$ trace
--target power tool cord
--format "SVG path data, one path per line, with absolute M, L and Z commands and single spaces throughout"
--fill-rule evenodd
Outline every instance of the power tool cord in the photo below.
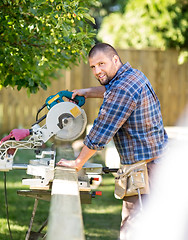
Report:
M 6 215 L 7 219 L 7 223 L 10 237 L 11 240 L 13 240 L 12 235 L 11 229 L 10 226 L 9 217 L 8 202 L 7 194 L 6 179 L 6 172 L 4 172 L 4 188 L 5 202 Z

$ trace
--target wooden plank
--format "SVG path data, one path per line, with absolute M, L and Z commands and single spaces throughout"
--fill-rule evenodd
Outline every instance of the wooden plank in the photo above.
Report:
M 52 197 L 50 209 L 49 220 L 47 235 L 47 240 L 51 240 L 55 238 L 57 240 L 83 240 L 85 239 L 83 231 L 84 230 L 83 225 L 83 221 L 82 217 L 80 199 L 79 194 L 77 173 L 74 169 L 70 169 L 61 167 L 56 167 L 55 172 L 55 178 L 52 185 Z
M 170 63 L 170 83 L 171 89 L 170 87 L 170 92 L 168 100 L 169 103 L 173 103 L 171 107 L 171 109 L 168 115 L 170 119 L 170 125 L 176 125 L 177 123 L 178 118 L 179 114 L 179 100 L 178 96 L 180 88 L 179 90 L 180 83 L 179 85 L 178 67 L 178 63 L 177 65 L 178 59 L 178 53 L 177 51 L 169 50 L 168 52 L 167 59 Z
M 186 112 L 186 106 L 188 102 L 188 81 L 185 79 L 188 79 L 188 63 L 185 63 L 179 66 L 179 76 L 178 81 L 180 86 L 179 95 L 179 104 L 180 118 L 178 120 L 178 124 L 181 125 L 187 125 L 188 121 L 188 112 Z
M 70 90 L 71 88 L 71 71 L 70 70 L 66 70 L 65 73 L 64 77 L 65 75 L 65 87 L 64 85 L 65 89 L 63 90 Z M 62 90 L 64 89 L 60 89 L 58 90 Z
M 128 49 L 126 51 L 121 49 L 117 49 L 117 51 L 120 57 L 123 64 L 126 64 L 124 63 L 129 62 L 131 65 L 131 51 L 132 50 Z
M 1 100 L 3 104 L 2 111 L 3 111 L 2 114 L 3 119 L 2 120 L 2 131 L 3 129 L 2 133 L 8 132 L 9 130 L 9 125 L 8 108 L 9 104 L 8 103 L 8 98 L 9 94 L 7 89 L 5 88 L 1 90 L 2 92 L 2 98 Z
M 169 108 L 169 99 L 171 95 L 172 87 L 172 85 L 170 81 L 170 77 L 171 65 L 169 61 L 168 53 L 163 51 L 164 52 L 159 53 L 160 57 L 161 57 L 159 60 L 161 64 L 160 65 L 160 69 L 158 69 L 158 74 L 161 70 L 160 76 L 158 90 L 159 99 L 161 104 L 162 114 L 164 122 L 164 124 L 167 122 L 171 125 L 172 118 L 171 120 L 170 116 L 171 108 Z
M 168 112 L 169 108 L 167 107 L 168 105 L 168 90 L 169 86 L 168 83 L 169 69 L 169 65 L 165 58 L 165 54 L 164 51 L 158 51 L 156 54 L 157 69 L 156 70 L 155 89 L 161 105 L 161 110 L 163 118 L 164 123 L 166 123 L 168 120 Z
M 139 56 L 140 56 L 139 58 L 140 66 L 141 70 L 147 78 L 148 78 L 154 89 L 156 91 L 157 86 L 156 85 L 156 81 L 155 81 L 157 65 L 156 58 L 156 51 L 153 50 L 152 49 L 148 55 L 148 50 L 141 50 Z
M 51 201 L 51 190 L 18 190 L 17 193 L 20 196 L 28 197 L 40 200 L 49 201 Z M 89 191 L 85 189 L 81 189 L 83 190 L 80 190 L 80 196 L 81 204 L 91 204 L 92 197 L 92 193 Z
M 34 198 L 39 200 L 50 201 L 51 199 L 51 191 L 43 190 L 19 190 L 18 189 L 17 194 L 21 196 Z
M 82 88 L 83 84 L 83 75 L 84 71 L 82 71 L 83 62 L 81 61 L 79 65 L 74 67 L 71 72 L 72 73 L 71 76 L 71 89 L 68 90 L 78 89 Z
M 82 88 L 87 88 L 92 86 L 92 82 L 91 84 L 90 79 L 91 70 L 89 66 L 89 63 L 84 63 L 81 70 L 83 72 L 82 81 L 81 79 L 82 84 Z M 85 111 L 87 115 L 87 121 L 90 122 L 88 123 L 93 122 L 93 118 L 92 120 L 91 115 L 90 101 L 94 100 L 92 99 L 87 99 L 83 107 L 83 108 Z

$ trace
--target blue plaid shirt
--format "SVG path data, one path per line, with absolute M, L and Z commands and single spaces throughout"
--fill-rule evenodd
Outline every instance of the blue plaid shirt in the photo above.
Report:
M 95 120 L 92 128 L 83 143 L 90 149 L 101 150 L 113 138 L 116 147 L 120 157 L 121 164 L 132 164 L 139 161 L 154 158 L 160 156 L 168 138 L 163 126 L 163 124 L 159 101 L 149 81 L 141 71 L 132 68 L 127 61 L 118 71 L 112 80 L 106 86 L 103 103 L 100 108 L 98 116 Z

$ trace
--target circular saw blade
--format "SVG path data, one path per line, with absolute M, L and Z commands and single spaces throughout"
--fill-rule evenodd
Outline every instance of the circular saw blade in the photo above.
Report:
M 77 138 L 82 134 L 85 129 L 87 122 L 87 118 L 85 112 L 85 111 L 75 104 L 70 102 L 62 102 L 55 105 L 55 106 L 51 108 L 47 115 L 46 122 L 46 126 L 49 131 L 54 133 L 56 138 L 57 138 L 64 141 L 71 141 Z

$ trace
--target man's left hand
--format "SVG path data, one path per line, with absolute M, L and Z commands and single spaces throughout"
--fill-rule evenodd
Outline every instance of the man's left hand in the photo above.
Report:
M 79 166 L 78 165 L 76 162 L 76 160 L 70 160 L 62 159 L 55 165 L 59 166 L 68 167 L 68 168 L 72 168 L 76 169 L 76 171 L 82 170 L 80 169 L 83 167 Z

